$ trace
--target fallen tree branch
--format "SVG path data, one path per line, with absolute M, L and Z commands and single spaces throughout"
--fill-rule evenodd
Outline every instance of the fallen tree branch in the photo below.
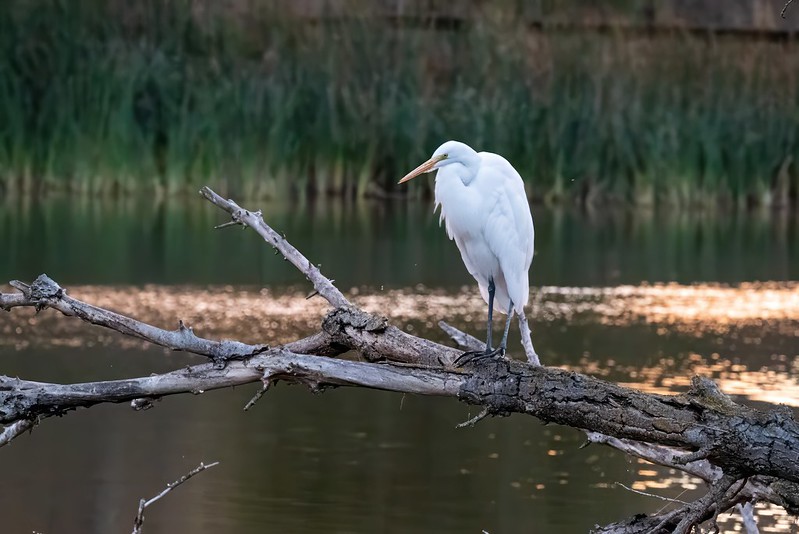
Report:
M 356 386 L 415 394 L 457 397 L 468 375 L 461 373 L 387 364 L 379 365 L 293 353 L 283 348 L 276 348 L 243 362 L 235 361 L 220 369 L 212 364 L 192 366 L 162 374 L 139 378 L 74 384 L 59 384 L 29 381 L 0 376 L 0 423 L 10 423 L 23 419 L 60 415 L 80 407 L 88 407 L 101 403 L 119 403 L 144 398 L 154 398 L 183 393 L 201 394 L 211 390 L 257 382 L 265 379 L 305 385 L 317 392 L 329 387 Z
M 144 518 L 144 513 L 145 509 L 168 494 L 168 493 L 194 476 L 205 470 L 215 466 L 220 462 L 214 462 L 209 464 L 202 463 L 197 467 L 166 487 L 162 492 L 149 500 L 141 499 L 139 505 L 136 517 L 134 519 L 134 526 L 131 534 L 141 534 Z
M 683 396 L 650 395 L 562 369 L 540 367 L 503 359 L 482 361 L 477 366 L 458 369 L 369 364 L 293 353 L 283 348 L 275 348 L 241 362 L 231 362 L 223 370 L 211 365 L 202 365 L 145 378 L 71 385 L 46 384 L 0 377 L 0 424 L 56 414 L 80 406 L 88 406 L 101 402 L 121 402 L 143 397 L 158 397 L 177 393 L 198 392 L 252 382 L 264 378 L 305 383 L 318 390 L 327 386 L 353 385 L 402 392 L 456 397 L 468 403 L 485 407 L 493 414 L 526 413 L 542 420 L 595 431 L 606 435 L 696 450 L 708 450 L 708 456 L 717 466 L 747 474 L 772 475 L 793 482 L 799 482 L 799 464 L 795 460 L 799 446 L 799 429 L 789 413 L 780 410 L 764 413 L 737 404 L 719 412 L 720 400 L 701 396 L 709 390 L 702 380 L 695 380 L 695 387 Z
M 268 345 L 250 345 L 232 340 L 214 341 L 199 337 L 180 320 L 177 329 L 170 332 L 120 314 L 97 307 L 68 296 L 66 290 L 45 274 L 41 274 L 30 286 L 14 279 L 10 284 L 21 291 L 16 294 L 8 294 L 0 293 L 0 309 L 8 311 L 16 307 L 34 307 L 38 312 L 45 308 L 52 308 L 67 316 L 77 317 L 91 324 L 97 325 L 171 349 L 194 353 L 212 358 L 216 362 L 222 362 L 232 359 L 240 359 L 260 353 L 267 349 Z
M 168 395 L 203 392 L 230 386 L 260 382 L 262 386 L 254 400 L 266 391 L 265 386 L 281 381 L 304 385 L 317 392 L 329 387 L 354 386 L 425 395 L 449 396 L 483 408 L 472 424 L 487 416 L 520 413 L 595 433 L 592 439 L 688 472 L 701 472 L 712 489 L 705 497 L 685 507 L 625 525 L 603 527 L 602 532 L 643 532 L 642 526 L 686 529 L 744 500 L 764 500 L 785 506 L 790 513 L 799 512 L 799 462 L 799 428 L 790 410 L 776 407 L 766 413 L 734 403 L 709 380 L 696 378 L 689 392 L 676 396 L 647 394 L 573 372 L 500 358 L 488 358 L 459 367 L 452 366 L 461 351 L 407 333 L 389 324 L 388 319 L 356 308 L 312 263 L 265 223 L 260 213 L 248 211 L 204 188 L 201 195 L 232 215 L 233 222 L 250 227 L 309 278 L 317 292 L 333 306 L 321 322 L 320 332 L 279 347 L 240 344 L 226 353 L 226 341 L 203 340 L 183 332 L 168 332 L 71 298 L 57 283 L 43 276 L 30 286 L 14 282 L 20 294 L 0 294 L 0 307 L 9 310 L 18 306 L 50 307 L 81 319 L 171 348 L 210 356 L 215 361 L 154 376 L 80 384 L 50 384 L 0 376 L 0 423 L 8 425 L 10 440 L 29 422 L 104 402 L 132 402 L 137 407 L 152 407 L 152 401 Z M 479 340 L 442 323 L 449 335 L 465 348 L 475 351 L 485 347 Z M 330 358 L 353 350 L 364 362 Z M 532 348 L 524 350 L 531 362 Z

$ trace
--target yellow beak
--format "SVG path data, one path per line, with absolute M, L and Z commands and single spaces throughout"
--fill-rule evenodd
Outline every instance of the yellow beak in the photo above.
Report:
M 405 176 L 397 184 L 401 184 L 410 180 L 416 177 L 421 174 L 431 171 L 436 164 L 444 159 L 446 159 L 446 155 L 438 155 L 428 160 L 420 165 Z

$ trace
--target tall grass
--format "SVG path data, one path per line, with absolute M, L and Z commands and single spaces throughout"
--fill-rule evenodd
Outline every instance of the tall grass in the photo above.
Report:
M 225 10 L 186 1 L 10 1 L 0 10 L 0 186 L 6 190 L 134 191 L 155 189 L 171 193 L 193 190 L 202 182 L 250 195 L 281 196 L 295 193 L 392 194 L 397 178 L 424 159 L 443 141 L 452 138 L 505 155 L 526 179 L 531 197 L 542 199 L 622 200 L 637 203 L 788 203 L 796 200 L 799 181 L 794 161 L 799 153 L 799 44 L 691 36 L 679 33 L 649 37 L 618 34 L 533 32 L 500 14 L 457 29 L 392 25 L 365 18 L 305 20 L 260 3 L 239 2 Z M 411 190 L 418 194 L 430 186 L 422 184 Z

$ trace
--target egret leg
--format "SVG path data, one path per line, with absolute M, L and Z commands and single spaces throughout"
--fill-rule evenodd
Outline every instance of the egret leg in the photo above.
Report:
M 523 346 L 528 359 L 528 362 L 533 365 L 541 365 L 539 358 L 533 346 L 531 339 L 531 334 L 526 315 L 522 312 L 519 316 L 519 325 L 521 336 Z
M 508 309 L 507 318 L 501 343 L 499 347 L 500 354 L 504 355 L 506 351 L 508 334 L 512 318 L 514 313 L 513 309 L 514 303 L 511 301 Z
M 485 352 L 487 354 L 493 351 L 492 342 L 493 307 L 495 292 L 495 286 L 493 278 L 489 278 L 488 287 L 488 293 L 489 297 L 488 302 L 488 313 L 487 328 L 486 347 Z
M 508 317 L 505 326 L 502 341 L 498 348 L 491 350 L 488 344 L 485 351 L 472 351 L 466 352 L 461 355 L 453 362 L 456 367 L 470 361 L 476 361 L 497 356 L 501 357 L 505 355 L 510 324 L 513 316 L 513 303 L 511 302 L 508 309 Z M 489 327 L 489 341 L 490 339 L 490 329 Z

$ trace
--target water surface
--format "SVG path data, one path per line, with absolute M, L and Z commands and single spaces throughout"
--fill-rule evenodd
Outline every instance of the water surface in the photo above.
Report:
M 687 501 L 704 491 L 700 482 L 595 445 L 581 450 L 582 434 L 520 415 L 483 421 L 473 428 L 454 429 L 475 412 L 453 400 L 342 388 L 316 396 L 298 387 L 278 385 L 249 412 L 240 410 L 256 390 L 255 385 L 199 395 L 165 398 L 148 412 L 134 412 L 125 405 L 99 406 L 50 420 L 0 451 L 0 515 L 13 532 L 128 532 L 138 503 L 202 461 L 223 463 L 193 479 L 147 511 L 145 532 L 482 532 L 586 532 L 592 525 L 660 509 L 666 502 L 627 491 L 621 485 Z M 539 208 L 531 306 L 535 343 L 544 361 L 657 393 L 684 391 L 693 373 L 712 377 L 739 402 L 798 405 L 799 307 L 797 223 L 790 215 L 670 215 L 654 212 L 583 213 L 575 211 L 548 212 Z M 68 288 L 71 295 L 171 329 L 182 318 L 204 336 L 275 344 L 315 331 L 327 307 L 318 296 L 306 301 L 307 283 L 250 231 L 210 229 L 225 217 L 202 202 L 77 202 L 59 199 L 45 203 L 5 203 L 0 212 L 0 238 L 8 254 L 0 255 L 0 280 L 29 279 L 44 271 Z M 267 219 L 324 270 L 354 301 L 409 331 L 446 342 L 436 322 L 443 318 L 475 335 L 481 333 L 484 307 L 455 250 L 426 204 L 321 204 L 264 206 Z M 73 382 L 141 376 L 203 361 L 200 357 L 164 351 L 57 314 L 18 309 L 0 316 L 0 373 L 35 380 Z M 793 524 L 780 510 L 759 509 L 762 532 L 790 532 Z M 738 519 L 724 515 L 721 524 L 732 533 Z
M 251 284 L 275 286 L 304 282 L 292 266 L 274 260 L 273 251 L 248 232 L 234 228 L 212 231 L 213 226 L 228 220 L 225 213 L 200 198 L 155 200 L 135 197 L 112 200 L 53 198 L 42 201 L 10 198 L 0 201 L 0 241 L 5 245 L 0 260 L 0 280 L 31 277 L 44 271 L 62 284 Z M 610 286 L 648 282 L 721 282 L 782 281 L 799 279 L 799 219 L 790 211 L 723 212 L 659 210 L 630 210 L 614 207 L 585 212 L 577 209 L 550 210 L 535 205 L 536 251 L 531 278 L 533 286 Z M 449 288 L 472 283 L 454 246 L 438 226 L 438 215 L 432 213 L 432 201 L 362 202 L 323 201 L 302 203 L 260 201 L 240 201 L 245 208 L 262 209 L 268 222 L 344 288 L 363 285 L 373 287 L 412 287 L 418 284 Z

